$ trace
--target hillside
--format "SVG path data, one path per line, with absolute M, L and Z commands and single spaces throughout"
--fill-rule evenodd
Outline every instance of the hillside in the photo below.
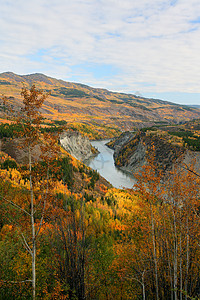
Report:
M 96 171 L 89 168 L 68 153 L 86 155 L 92 149 L 87 138 L 81 136 L 76 130 L 80 130 L 92 137 L 100 137 L 93 127 L 85 124 L 68 124 L 63 120 L 44 120 L 40 110 L 46 96 L 33 87 L 29 91 L 25 89 L 22 114 L 14 121 L 4 101 L 1 106 L 3 119 L 0 128 L 0 216 L 0 299 L 31 300 L 39 299 L 86 300 L 183 299 L 185 294 L 190 299 L 199 299 L 200 268 L 199 264 L 200 248 L 199 196 L 200 192 L 200 173 L 188 172 L 174 168 L 168 181 L 164 182 L 157 170 L 157 165 L 146 165 L 143 173 L 139 175 L 134 189 L 115 189 Z M 138 144 L 149 147 L 154 141 L 156 159 L 166 163 L 163 167 L 167 166 L 169 154 L 178 156 L 183 149 L 199 150 L 200 124 L 198 120 L 178 125 L 162 126 L 143 128 L 136 132 L 125 133 L 112 143 L 121 155 L 118 163 L 126 163 Z M 156 298 L 156 288 L 159 294 Z M 101 129 L 108 130 L 108 126 Z
M 144 128 L 137 132 L 126 132 L 117 138 L 111 141 L 108 146 L 115 150 L 114 157 L 116 166 L 126 171 L 132 172 L 134 173 L 141 169 L 141 167 L 147 164 L 153 150 L 154 159 L 158 169 L 160 169 L 165 173 L 172 169 L 173 163 L 183 161 L 188 164 L 194 162 L 197 173 L 200 169 L 200 122 L 198 119 L 193 121 L 187 122 L 181 125 L 165 126 L 155 126 Z
M 160 123 L 175 123 L 193 119 L 200 118 L 200 110 L 196 108 L 176 104 L 156 99 L 149 99 L 129 94 L 112 92 L 107 90 L 94 88 L 81 84 L 67 82 L 46 76 L 42 74 L 18 75 L 10 72 L 0 73 L 0 94 L 8 96 L 10 104 L 17 110 L 20 106 L 22 100 L 20 95 L 22 86 L 29 88 L 34 83 L 38 89 L 42 89 L 47 92 L 51 92 L 51 94 L 45 102 L 42 109 L 43 117 L 54 120 L 64 120 L 68 122 L 78 122 L 90 124 L 97 126 L 108 126 L 120 129 L 122 131 L 145 127 Z

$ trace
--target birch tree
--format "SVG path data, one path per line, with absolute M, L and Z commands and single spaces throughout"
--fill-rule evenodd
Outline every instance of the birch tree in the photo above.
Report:
M 15 121 L 22 126 L 23 130 L 19 132 L 18 136 L 21 140 L 21 144 L 20 148 L 24 148 L 27 152 L 28 160 L 28 166 L 27 170 L 29 181 L 29 186 L 28 190 L 29 196 L 29 208 L 24 208 L 10 200 L 4 197 L 3 200 L 20 212 L 24 213 L 27 217 L 27 221 L 31 229 L 30 232 L 30 236 L 24 233 L 23 228 L 21 228 L 20 224 L 16 225 L 23 244 L 25 248 L 31 256 L 32 264 L 31 268 L 32 272 L 32 278 L 25 281 L 31 281 L 32 285 L 32 299 L 35 300 L 36 296 L 36 251 L 37 247 L 36 242 L 44 221 L 44 216 L 48 194 L 49 184 L 49 168 L 47 163 L 45 183 L 43 187 L 42 196 L 38 197 L 38 193 L 34 187 L 36 180 L 34 180 L 33 163 L 33 150 L 36 145 L 41 144 L 40 149 L 42 158 L 46 157 L 48 159 L 54 150 L 53 147 L 55 140 L 50 139 L 50 136 L 46 136 L 41 139 L 41 127 L 42 115 L 40 110 L 45 100 L 49 94 L 39 90 L 33 85 L 29 90 L 23 86 L 21 94 L 23 98 L 23 107 L 22 107 L 18 117 Z M 48 137 L 50 141 L 50 147 L 47 147 Z

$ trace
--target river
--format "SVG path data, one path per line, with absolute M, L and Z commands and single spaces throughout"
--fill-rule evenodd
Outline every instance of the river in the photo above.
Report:
M 120 170 L 115 167 L 114 162 L 113 155 L 114 151 L 106 146 L 106 143 L 110 140 L 103 140 L 101 141 L 95 141 L 91 142 L 92 146 L 93 146 L 98 149 L 99 153 L 98 155 L 88 160 L 84 161 L 85 164 L 93 169 L 98 171 L 100 174 L 102 176 L 111 183 L 114 187 L 119 188 L 132 188 L 135 182 L 133 176 Z

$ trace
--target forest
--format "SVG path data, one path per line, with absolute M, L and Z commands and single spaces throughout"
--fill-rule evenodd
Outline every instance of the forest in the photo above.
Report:
M 9 123 L 0 125 L 1 139 L 19 139 L 19 147 L 26 149 L 28 163 L 19 163 L 3 151 L 0 155 L 0 299 L 59 299 L 88 300 L 169 299 L 173 300 L 200 299 L 200 175 L 194 168 L 194 164 L 182 166 L 175 164 L 164 181 L 163 169 L 158 166 L 155 157 L 154 146 L 148 154 L 148 162 L 136 176 L 137 184 L 131 189 L 115 189 L 97 173 L 74 158 L 61 148 L 58 142 L 58 135 L 61 130 L 71 129 L 72 124 L 57 123 L 59 130 L 44 130 L 43 117 L 40 110 L 48 94 L 36 89 L 34 85 L 30 89 L 22 88 L 23 107 L 17 117 L 9 115 Z M 34 159 L 34 148 L 40 146 L 40 159 Z M 76 129 L 89 130 L 87 126 L 75 124 Z

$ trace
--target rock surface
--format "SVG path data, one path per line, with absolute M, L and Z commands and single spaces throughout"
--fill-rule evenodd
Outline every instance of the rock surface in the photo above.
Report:
M 127 171 L 132 173 L 136 173 L 141 170 L 142 166 L 146 165 L 153 145 L 154 149 L 154 157 L 158 168 L 164 171 L 164 173 L 170 171 L 173 165 L 176 163 L 184 168 L 184 164 L 188 166 L 188 167 L 193 164 L 196 172 L 200 173 L 200 152 L 191 151 L 179 145 L 168 142 L 166 138 L 158 135 L 148 135 L 144 133 L 132 133 L 128 132 L 123 134 L 118 138 L 112 142 L 109 146 L 114 149 L 114 158 L 116 166 L 122 170 Z
M 89 137 L 83 136 L 78 132 L 76 131 L 65 131 L 67 132 L 63 132 L 60 137 L 60 143 L 63 148 L 74 157 L 79 160 L 83 160 L 82 161 L 91 157 L 94 156 L 94 151 L 92 150 L 92 146 L 88 138 Z
M 18 162 L 16 163 L 28 164 L 29 161 L 28 156 L 28 151 L 27 147 L 24 147 L 24 139 L 14 138 L 7 138 L 5 139 L 0 139 L 0 151 L 2 151 L 6 153 L 12 158 L 13 158 Z M 35 145 L 32 150 L 32 161 L 33 163 L 37 162 L 40 158 L 40 156 L 42 153 L 39 145 Z

